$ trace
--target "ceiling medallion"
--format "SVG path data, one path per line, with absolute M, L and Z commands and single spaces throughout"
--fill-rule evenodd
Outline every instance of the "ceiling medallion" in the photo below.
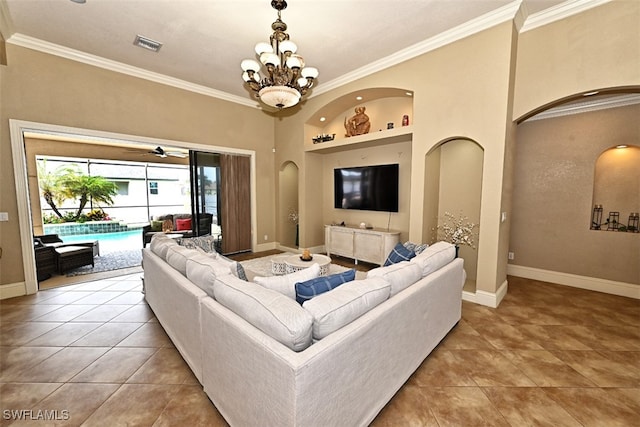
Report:
M 288 6 L 285 0 L 271 0 L 271 6 L 278 12 L 278 18 L 271 26 L 273 32 L 270 38 L 270 43 L 260 42 L 255 47 L 255 52 L 261 63 L 253 59 L 246 59 L 241 62 L 243 73 L 242 77 L 248 86 L 264 104 L 280 109 L 295 106 L 314 84 L 314 80 L 318 75 L 318 69 L 311 67 L 305 67 L 304 59 L 296 54 L 297 46 L 290 39 L 286 32 L 287 26 L 281 19 L 281 11 Z M 260 78 L 261 64 L 265 66 L 264 78 Z

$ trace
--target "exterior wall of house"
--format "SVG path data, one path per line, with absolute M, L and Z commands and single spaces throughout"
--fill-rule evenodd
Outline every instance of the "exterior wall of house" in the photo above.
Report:
M 274 119 L 260 110 L 136 78 L 8 44 L 7 49 L 8 65 L 0 68 L 0 120 L 3 124 L 0 128 L 0 211 L 9 212 L 9 222 L 0 222 L 0 244 L 4 249 L 0 264 L 0 285 L 18 283 L 25 280 L 20 250 L 7 250 L 21 247 L 8 120 L 13 119 L 178 141 L 183 141 L 219 147 L 256 150 L 257 235 L 268 236 L 267 244 L 275 238 L 275 203 L 272 196 L 275 179 L 273 152 Z

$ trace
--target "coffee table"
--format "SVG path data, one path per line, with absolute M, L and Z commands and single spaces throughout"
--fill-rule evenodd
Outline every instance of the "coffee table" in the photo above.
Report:
M 328 275 L 331 262 L 331 258 L 325 255 L 319 254 L 312 254 L 312 260 L 308 261 L 301 260 L 299 253 L 292 255 L 284 255 L 276 257 L 272 260 L 272 272 L 279 275 L 291 273 L 305 269 L 316 263 L 318 263 L 320 267 L 320 275 L 324 276 Z

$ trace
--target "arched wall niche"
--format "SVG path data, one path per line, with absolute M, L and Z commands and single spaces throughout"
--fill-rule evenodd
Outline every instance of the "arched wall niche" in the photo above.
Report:
M 438 240 L 437 233 L 437 227 L 442 224 L 445 217 L 445 212 L 449 212 L 457 218 L 461 216 L 468 218 L 465 222 L 480 224 L 482 184 L 484 157 L 484 148 L 474 140 L 464 137 L 451 137 L 441 142 L 426 154 L 425 159 L 424 201 L 423 214 L 423 241 L 432 243 Z M 476 226 L 474 235 L 475 248 L 464 246 L 460 247 L 459 256 L 464 258 L 467 275 L 466 291 L 475 292 L 475 283 L 477 275 L 477 266 L 479 242 L 479 230 Z
M 593 194 L 592 205 L 602 205 L 603 212 L 600 229 L 605 230 L 625 230 L 629 223 L 629 215 L 640 211 L 640 146 L 628 144 L 609 148 L 603 152 L 596 160 L 594 170 Z M 619 212 L 618 224 L 626 228 L 620 228 L 613 224 L 610 218 L 610 212 Z M 610 219 L 608 224 L 606 219 Z
M 354 108 L 362 105 L 366 108 L 365 113 L 370 119 L 371 126 L 369 134 L 387 129 L 387 123 L 393 123 L 396 128 L 402 126 L 403 115 L 407 115 L 411 124 L 413 117 L 413 91 L 407 89 L 382 87 L 384 88 L 369 88 L 352 92 L 334 99 L 317 110 L 305 123 L 305 143 L 309 142 L 316 136 L 320 134 L 335 134 L 336 139 L 345 138 L 344 120 L 354 115 Z
M 278 210 L 280 214 L 278 216 L 278 240 L 281 246 L 287 248 L 296 249 L 299 245 L 298 233 L 299 203 L 298 195 L 299 189 L 299 167 L 292 161 L 286 161 L 281 166 L 279 172 L 279 189 Z

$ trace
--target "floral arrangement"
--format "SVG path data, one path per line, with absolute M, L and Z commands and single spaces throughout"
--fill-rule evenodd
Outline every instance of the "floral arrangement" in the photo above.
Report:
M 467 245 L 475 249 L 475 243 L 474 239 L 477 234 L 474 230 L 476 228 L 480 225 L 469 222 L 468 217 L 461 215 L 457 218 L 452 214 L 448 212 L 444 213 L 445 218 L 442 224 L 437 226 L 439 239 L 447 241 L 457 246 Z
M 289 208 L 288 219 L 290 222 L 294 224 L 298 224 L 299 220 L 299 215 L 296 209 L 292 208 Z

